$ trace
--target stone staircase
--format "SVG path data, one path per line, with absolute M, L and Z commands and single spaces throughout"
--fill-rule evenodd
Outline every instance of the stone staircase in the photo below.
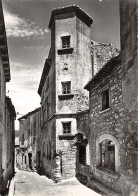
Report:
M 100 194 L 102 195 L 100 196 L 122 196 L 122 194 L 114 191 L 109 188 L 98 181 L 94 179 L 91 179 L 89 183 L 88 180 L 88 178 L 86 176 L 80 175 L 78 176 L 77 177 L 77 178 L 80 182 L 88 187 L 93 190 Z
M 103 196 L 122 196 L 122 194 L 114 191 L 107 187 L 101 183 L 95 180 L 91 180 L 89 184 L 89 188 L 96 190 Z

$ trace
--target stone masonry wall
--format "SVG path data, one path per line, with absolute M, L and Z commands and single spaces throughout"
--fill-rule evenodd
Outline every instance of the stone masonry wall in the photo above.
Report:
M 0 181 L 2 181 L 2 167 L 3 169 L 7 167 L 4 165 L 4 161 L 3 157 L 4 153 L 3 150 L 4 152 L 4 144 L 3 140 L 4 142 L 3 133 L 5 132 L 4 127 L 5 129 L 5 117 L 4 119 L 5 113 L 5 80 L 4 75 L 3 66 L 1 58 L 1 55 L 0 58 L 0 75 L 1 73 L 0 79 L 1 85 L 0 83 L 1 87 L 0 103 L 0 141 L 1 139 L 0 144 Z M 0 191 L 1 189 L 1 184 L 0 186 Z
M 132 135 L 128 134 L 127 129 L 128 121 L 130 128 L 135 121 L 135 114 L 128 115 L 128 110 L 126 110 L 123 102 L 122 87 L 122 76 L 121 67 L 119 64 L 118 66 L 112 75 L 107 78 L 98 86 L 94 89 L 90 91 L 90 151 L 93 152 L 93 156 L 91 158 L 91 169 L 94 174 L 95 178 L 100 181 L 107 186 L 117 191 L 121 191 L 124 196 L 129 195 L 130 188 L 133 183 L 132 172 L 133 174 L 132 167 L 132 158 L 128 152 L 128 148 L 133 145 L 132 139 Z M 119 153 L 117 157 L 118 171 L 114 173 L 115 172 L 108 172 L 103 169 L 103 170 L 98 169 L 97 157 L 96 140 L 104 134 L 109 134 L 115 137 L 119 144 Z M 110 104 L 110 108 L 102 112 L 102 106 L 101 93 L 105 86 L 109 87 Z
M 58 166 L 57 170 L 63 179 L 73 177 L 75 176 L 76 160 L 76 153 L 77 149 L 75 145 L 74 146 L 75 140 L 74 142 L 75 135 L 77 131 L 76 117 L 72 117 L 71 115 L 83 110 L 88 109 L 88 92 L 82 87 L 88 82 L 92 75 L 91 70 L 90 42 L 90 28 L 86 24 L 76 17 L 76 13 L 74 12 L 64 13 L 63 17 L 62 14 L 60 20 L 55 20 L 55 52 L 56 56 L 55 60 L 56 64 L 55 63 L 56 73 L 56 114 L 68 114 L 67 118 L 64 116 L 56 120 L 56 154 L 57 152 L 56 161 Z M 70 36 L 70 46 L 74 50 L 69 54 L 58 54 L 58 50 L 62 49 L 62 43 L 61 36 Z M 66 95 L 62 95 L 62 83 L 67 81 L 71 81 L 71 97 L 67 97 Z M 62 122 L 67 122 L 71 122 L 71 132 L 69 136 L 64 136 Z
M 90 133 L 89 128 L 89 110 L 85 110 L 87 111 L 79 112 L 77 114 L 77 133 L 81 133 L 81 134 L 85 135 L 85 137 L 89 140 Z
M 93 75 L 96 75 L 97 72 L 112 58 L 118 55 L 119 53 L 119 49 L 117 49 L 114 45 L 110 44 L 107 44 L 94 41 L 91 41 L 91 51 L 92 63 Z
M 55 129 L 56 129 L 55 124 L 55 118 L 53 118 L 45 125 L 41 131 L 41 144 L 42 142 L 41 149 L 41 156 L 42 164 L 41 166 L 44 174 L 50 178 L 54 179 L 55 178 L 54 174 L 54 170 L 56 167 L 55 162 L 54 158 L 55 159 L 56 146 L 56 142 Z
M 120 0 L 120 28 L 121 44 L 122 66 L 122 89 L 123 101 L 126 112 L 126 118 L 127 120 L 125 126 L 125 130 L 128 138 L 132 137 L 131 138 L 131 140 L 127 139 L 127 143 L 126 144 L 129 149 L 128 153 L 132 158 L 133 162 L 132 163 L 132 171 L 134 183 L 138 183 L 138 115 L 137 111 L 138 107 L 137 99 L 138 95 L 138 78 L 137 47 L 137 43 L 138 37 L 137 39 L 138 27 L 138 20 L 137 1 L 135 0 L 132 1 L 128 0 Z M 133 192 L 137 192 L 136 194 L 138 194 L 138 188 L 137 186 L 137 191 L 133 187 Z M 130 144 L 130 140 L 132 144 L 131 146 Z
M 75 140 L 74 142 L 75 135 L 77 132 L 76 122 L 76 118 L 71 118 L 72 117 L 68 118 L 60 118 L 56 119 L 56 131 L 57 129 L 56 136 L 56 149 L 57 155 L 58 153 L 60 157 L 59 158 L 60 163 L 59 167 L 62 178 L 64 179 L 68 178 L 73 177 L 75 176 L 76 160 L 76 146 L 74 146 Z M 62 122 L 69 122 L 67 121 L 71 121 L 71 134 L 69 135 L 64 135 L 63 133 Z
M 90 44 L 90 28 L 74 15 L 73 17 L 68 18 L 68 14 L 65 15 L 67 15 L 65 19 L 55 21 L 56 31 L 55 35 L 56 41 L 56 49 L 55 47 L 56 53 L 56 89 L 57 95 L 56 99 L 57 107 L 56 109 L 57 113 L 74 113 L 79 110 L 82 111 L 80 110 L 88 109 L 88 93 L 87 91 L 83 89 L 84 85 L 88 82 L 92 75 L 91 70 Z M 57 51 L 62 48 L 62 44 L 61 39 L 62 36 L 67 36 L 70 35 L 70 47 L 73 48 L 73 52 L 70 54 L 66 54 L 60 55 L 59 56 Z M 59 99 L 59 95 L 63 94 L 62 93 L 62 82 L 66 82 L 67 81 L 71 81 L 71 94 L 73 94 L 73 97 L 69 99 Z M 85 50 L 85 55 L 84 53 Z

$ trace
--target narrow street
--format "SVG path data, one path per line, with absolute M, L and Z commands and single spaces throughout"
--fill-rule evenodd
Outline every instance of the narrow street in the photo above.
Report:
M 45 176 L 41 176 L 35 172 L 31 172 L 19 170 L 17 170 L 17 171 L 13 180 L 12 180 L 9 192 L 9 196 L 99 196 L 101 195 L 83 185 L 77 180 L 75 178 L 68 180 L 66 180 L 60 183 L 55 183 L 51 180 L 49 179 Z

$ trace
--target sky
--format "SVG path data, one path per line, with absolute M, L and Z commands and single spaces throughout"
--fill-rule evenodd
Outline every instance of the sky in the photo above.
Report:
M 119 4 L 119 0 L 2 0 L 6 30 L 10 63 L 11 75 L 11 81 L 7 85 L 6 89 L 7 95 L 11 98 L 16 110 L 20 115 L 17 115 L 17 119 L 18 118 L 27 113 L 39 107 L 40 107 L 40 98 L 37 92 L 45 60 L 49 53 L 51 37 L 50 30 L 48 29 L 48 25 L 51 14 L 51 11 L 55 8 L 62 7 L 75 4 L 82 8 L 89 15 L 93 18 L 93 23 L 91 27 L 91 39 L 99 42 L 106 43 L 111 43 L 118 48 L 120 48 Z M 16 129 L 18 129 L 18 125 L 16 121 Z

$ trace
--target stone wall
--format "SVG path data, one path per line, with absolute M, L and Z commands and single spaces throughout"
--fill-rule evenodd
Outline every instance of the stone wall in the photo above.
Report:
M 0 1 L 0 35 L 1 39 L 0 46 L 0 194 L 2 190 L 6 189 L 6 184 L 9 179 L 10 179 L 11 175 L 11 173 L 13 173 L 14 166 L 13 157 L 14 156 L 12 152 L 13 148 L 13 146 L 11 143 L 13 136 L 12 134 L 14 130 L 14 128 L 11 122 L 15 120 L 9 118 L 10 114 L 12 117 L 11 111 L 8 111 L 6 107 L 7 107 L 5 99 L 6 95 L 6 82 L 9 82 L 10 80 L 10 71 L 9 60 L 7 44 L 7 40 L 5 30 L 5 26 L 3 12 L 2 4 L 1 0 Z M 8 119 L 6 122 L 6 118 L 8 114 Z M 11 152 L 10 150 L 11 148 Z
M 93 76 L 96 75 L 97 72 L 112 58 L 118 55 L 119 53 L 119 48 L 118 50 L 115 46 L 111 44 L 107 44 L 98 42 L 92 40 L 91 43 L 91 52 L 92 64 Z
M 39 115 L 40 115 L 39 111 L 37 112 L 36 113 L 31 115 L 30 118 L 30 139 L 28 148 L 28 152 L 29 154 L 29 150 L 32 154 L 32 167 L 35 168 L 36 168 L 36 164 L 37 150 L 36 152 L 37 148 L 36 150 L 37 142 L 37 131 L 38 131 L 40 126 L 39 121 Z
M 76 154 L 77 148 L 75 145 L 75 134 L 77 133 L 76 112 L 88 109 L 88 92 L 82 87 L 88 82 L 92 75 L 91 65 L 90 42 L 90 27 L 88 26 L 77 17 L 75 12 L 71 11 L 73 12 L 63 13 L 65 14 L 57 17 L 63 18 L 59 20 L 55 20 L 55 25 L 56 29 L 55 36 L 56 46 L 55 44 L 56 60 L 55 58 L 56 66 L 56 113 L 62 115 L 57 116 L 56 125 L 56 146 L 57 154 L 59 154 L 58 159 L 59 171 L 63 179 L 64 178 L 69 178 L 75 176 L 76 170 Z M 72 52 L 69 54 L 58 54 L 58 51 L 62 49 L 62 36 L 70 36 L 70 48 L 72 48 Z M 62 82 L 71 81 L 71 88 L 70 97 L 68 97 L 62 93 L 62 83 Z M 71 133 L 67 135 L 63 133 L 63 127 L 62 122 L 71 122 Z
M 55 162 L 56 143 L 55 128 L 56 130 L 55 122 L 55 118 L 52 118 L 51 120 L 47 122 L 47 123 L 41 130 L 41 140 L 42 146 L 41 150 L 42 166 L 41 165 L 44 174 L 50 178 L 55 178 L 53 177 L 54 173 L 53 170 L 54 170 L 56 165 Z
M 60 8 L 53 11 L 50 22 L 51 34 L 51 47 L 48 58 L 50 63 L 48 68 L 45 63 L 44 68 L 47 68 L 45 73 L 42 73 L 41 81 L 44 79 L 42 87 L 40 84 L 42 88 L 41 95 L 41 134 L 40 141 L 42 144 L 41 151 L 42 149 L 42 161 L 44 172 L 46 175 L 54 179 L 67 178 L 71 177 L 75 175 L 76 157 L 75 151 L 77 151 L 77 147 L 75 145 L 75 134 L 77 133 L 76 112 L 87 110 L 89 106 L 89 101 L 88 92 L 84 89 L 84 85 L 91 79 L 92 75 L 91 43 L 90 38 L 90 27 L 93 20 L 88 17 L 89 21 L 84 20 L 86 16 L 88 14 L 84 13 L 85 17 L 80 17 L 73 9 L 77 9 L 80 13 L 84 12 L 79 8 L 75 6 L 68 7 L 70 8 Z M 100 66 L 114 55 L 117 55 L 118 50 L 113 45 L 99 44 L 92 47 L 95 65 L 99 62 L 96 58 L 101 58 L 97 55 L 97 51 L 99 51 L 100 55 L 105 56 L 106 60 L 102 57 L 102 62 Z M 67 95 L 62 92 L 62 82 L 71 82 L 71 92 Z M 64 136 L 63 129 L 63 122 L 69 122 L 71 123 L 71 133 Z M 70 36 L 70 48 L 62 48 L 62 36 Z M 88 123 L 81 123 L 79 129 L 88 129 Z M 47 154 L 47 150 L 51 145 L 51 159 Z M 84 122 L 82 115 L 79 120 L 80 121 Z M 88 113 L 84 118 L 88 121 Z M 48 79 L 49 77 L 49 88 L 47 88 Z M 89 134 L 89 128 L 87 131 L 87 137 Z M 49 117 L 47 114 L 49 111 Z
M 90 89 L 90 112 L 89 116 L 90 128 L 90 152 L 94 153 L 91 157 L 91 163 L 90 167 L 92 176 L 91 179 L 95 179 L 113 190 L 121 192 L 122 196 L 136 195 L 138 194 L 137 179 L 138 173 L 137 162 L 138 164 L 137 148 L 138 144 L 137 135 L 137 87 L 138 85 L 137 74 L 137 12 L 136 1 L 120 0 L 120 19 L 121 41 L 121 62 L 115 69 L 111 75 L 111 73 L 102 78 L 103 79 L 99 78 L 99 82 L 94 87 Z M 100 148 L 101 142 L 106 139 L 112 140 L 115 145 L 115 171 L 111 171 L 102 167 L 101 166 L 101 155 Z M 105 89 L 109 89 L 109 108 L 102 111 L 102 91 Z M 92 79 L 91 84 L 96 80 Z M 104 71 L 104 68 L 100 72 Z
M 130 135 L 132 138 L 131 142 L 133 143 L 133 147 L 129 145 L 129 140 L 126 144 L 130 146 L 130 150 L 129 153 L 132 157 L 133 161 L 132 165 L 133 167 L 133 174 L 134 182 L 138 183 L 138 130 L 138 115 L 137 111 L 138 107 L 137 100 L 138 93 L 137 89 L 138 85 L 138 75 L 137 50 L 137 44 L 138 40 L 137 36 L 138 32 L 138 14 L 137 1 L 135 0 L 131 1 L 127 0 L 129 1 L 124 0 L 124 1 L 120 0 L 120 27 L 121 43 L 122 65 L 122 85 L 123 101 L 126 112 L 126 116 L 127 120 L 125 128 L 125 130 L 128 136 Z
M 0 56 L 0 79 L 1 85 L 0 83 L 1 87 L 0 102 L 0 140 L 1 138 L 0 147 L 0 181 L 2 181 L 2 168 L 3 168 L 7 167 L 5 165 L 5 160 L 3 158 L 3 154 L 4 156 L 3 150 L 6 148 L 3 146 L 7 145 L 3 142 L 3 135 L 5 128 L 5 117 L 4 119 L 5 115 L 5 79 L 4 74 L 2 60 Z M 0 184 L 0 191 L 2 187 L 1 186 Z
M 131 140 L 131 135 L 127 133 L 126 128 L 126 124 L 128 123 L 127 112 L 124 107 L 122 91 L 122 79 L 121 66 L 119 65 L 110 77 L 104 79 L 99 86 L 94 89 L 90 92 L 90 151 L 93 152 L 93 156 L 91 158 L 91 167 L 93 172 L 96 179 L 112 189 L 117 191 L 121 191 L 125 195 L 129 195 L 126 190 L 131 185 L 132 181 L 132 159 L 128 151 L 128 147 L 133 144 Z M 118 151 L 118 155 L 115 155 L 115 173 L 106 171 L 102 168 L 98 168 L 99 164 L 98 151 L 98 138 L 103 135 L 103 141 L 105 134 L 109 135 L 110 139 L 113 138 L 117 141 L 116 147 L 116 151 Z M 110 108 L 106 110 L 102 111 L 102 91 L 105 87 L 109 87 L 110 103 Z M 134 122 L 134 117 L 132 114 L 130 122 Z M 125 180 L 131 181 L 129 185 L 125 184 Z M 107 140 L 107 135 L 106 138 Z
M 18 167 L 22 169 L 35 169 L 36 167 L 36 143 L 37 137 L 36 139 L 37 131 L 38 126 L 40 130 L 40 122 L 39 117 L 40 119 L 40 113 L 39 115 L 40 108 L 38 108 L 31 112 L 30 112 L 18 119 L 19 121 L 19 128 L 20 132 L 19 139 L 19 152 L 20 152 L 18 156 Z M 31 158 L 29 157 L 30 155 L 31 157 Z
M 14 175 L 14 130 L 15 132 L 14 121 L 16 119 L 14 119 L 16 115 L 15 114 L 15 110 L 13 106 L 10 98 L 8 97 L 6 97 L 6 104 L 5 113 L 6 111 L 5 120 L 5 131 L 3 135 L 4 143 L 5 141 L 4 155 L 5 167 L 3 171 L 3 175 L 2 184 L 3 188 L 6 187 L 8 180 L 12 178 Z
M 85 135 L 85 136 L 88 140 L 90 135 L 89 122 L 89 110 L 85 110 L 87 111 L 79 112 L 77 114 L 77 133 L 81 133 L 81 134 Z
M 77 132 L 76 122 L 76 118 L 71 118 L 71 116 L 68 117 L 70 118 L 62 118 L 56 119 L 56 149 L 58 154 L 59 152 L 60 158 L 60 171 L 63 179 L 64 179 L 76 176 L 75 175 L 76 157 L 76 148 L 74 145 L 74 141 L 75 135 Z M 69 122 L 67 121 L 71 121 L 71 134 L 69 134 L 65 135 L 63 132 L 62 123 L 65 122 Z
M 89 49 L 90 43 L 90 28 L 84 23 L 74 15 L 75 16 L 71 17 L 70 16 L 68 12 L 64 17 L 66 18 L 64 19 L 55 21 L 56 31 L 55 35 L 56 43 L 56 49 L 55 47 L 56 53 L 56 93 L 57 91 L 56 100 L 56 109 L 57 113 L 75 113 L 79 108 L 79 110 L 83 110 L 88 108 L 88 95 L 87 91 L 82 88 L 89 80 L 90 79 L 92 75 L 91 70 L 91 66 L 90 47 Z M 58 55 L 58 50 L 63 48 L 62 47 L 62 42 L 61 37 L 64 36 L 70 36 L 70 47 L 73 48 L 73 52 L 70 54 L 64 54 Z M 72 97 L 67 99 L 64 96 L 62 100 L 58 95 L 62 95 L 62 82 L 66 82 L 67 81 L 71 81 L 71 91 Z M 83 101 L 82 97 L 83 97 L 85 101 Z

